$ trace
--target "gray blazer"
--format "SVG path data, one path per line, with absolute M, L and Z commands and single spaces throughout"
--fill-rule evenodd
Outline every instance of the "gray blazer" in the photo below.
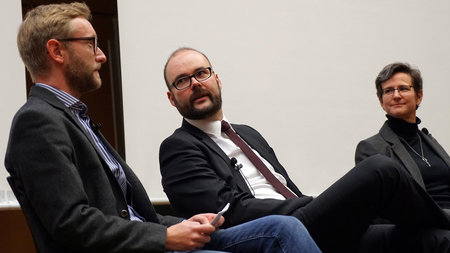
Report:
M 410 155 L 402 143 L 400 139 L 388 125 L 386 121 L 377 134 L 360 142 L 357 146 L 355 154 L 355 162 L 358 163 L 366 158 L 375 154 L 382 154 L 392 158 L 403 166 L 424 189 L 425 187 L 422 176 L 418 167 L 414 160 Z M 425 128 L 418 132 L 422 138 L 443 160 L 450 168 L 450 157 L 443 148 L 431 135 Z
M 52 253 L 73 252 L 164 252 L 167 227 L 179 222 L 183 219 L 167 216 L 162 216 L 156 213 L 142 185 L 134 173 L 97 130 L 97 133 L 107 148 L 122 166 L 128 181 L 128 197 L 124 195 L 113 174 L 101 157 L 97 148 L 71 111 L 51 92 L 41 87 L 33 87 L 27 102 L 16 114 L 13 120 L 4 164 L 10 174 L 14 187 L 25 214 L 37 246 L 40 252 Z M 148 222 L 138 222 L 130 221 L 126 203 L 135 209 Z

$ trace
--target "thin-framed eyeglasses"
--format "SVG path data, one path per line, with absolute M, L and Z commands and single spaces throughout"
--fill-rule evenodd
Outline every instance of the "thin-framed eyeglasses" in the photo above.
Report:
M 205 81 L 211 77 L 213 72 L 211 67 L 205 67 L 207 68 L 202 68 L 195 71 L 192 75 L 179 77 L 172 84 L 172 86 L 176 88 L 178 90 L 182 90 L 187 88 L 191 86 L 192 84 L 192 77 L 193 77 L 199 82 Z
M 396 89 L 400 95 L 404 95 L 410 92 L 412 92 L 411 91 L 413 87 L 412 85 L 408 86 L 407 85 L 403 85 L 396 88 L 389 88 L 383 89 L 383 95 L 388 96 L 392 96 L 395 92 Z
M 88 41 L 92 41 L 89 43 L 91 43 L 93 48 L 94 54 L 95 55 L 97 54 L 98 46 L 98 40 L 97 36 L 92 36 L 94 37 L 76 37 L 68 38 L 58 39 L 56 40 L 63 41 L 70 41 L 68 42 L 82 40 Z

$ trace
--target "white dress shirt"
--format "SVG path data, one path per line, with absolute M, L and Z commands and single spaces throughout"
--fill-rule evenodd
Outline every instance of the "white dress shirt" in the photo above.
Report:
M 226 134 L 221 131 L 221 121 L 192 120 L 186 119 L 189 123 L 198 128 L 208 135 L 225 153 L 230 159 L 234 157 L 237 159 L 237 163 L 242 165 L 240 171 L 255 198 L 265 199 L 266 198 L 285 200 L 284 196 L 277 192 L 274 188 L 258 170 L 242 151 Z M 269 169 L 282 184 L 286 185 L 286 179 L 280 174 L 275 171 L 272 165 L 263 158 L 260 155 L 256 150 L 252 149 L 253 151 Z M 223 120 L 228 121 L 224 116 Z

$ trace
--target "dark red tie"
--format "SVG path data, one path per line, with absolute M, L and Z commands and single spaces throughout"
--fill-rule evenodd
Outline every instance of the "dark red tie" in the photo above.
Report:
M 237 134 L 230 126 L 228 122 L 222 120 L 222 131 L 226 133 L 231 140 L 239 147 L 254 165 L 263 175 L 275 189 L 287 199 L 292 198 L 298 197 L 290 191 L 286 186 L 281 183 L 267 167 L 262 161 L 253 151 Z

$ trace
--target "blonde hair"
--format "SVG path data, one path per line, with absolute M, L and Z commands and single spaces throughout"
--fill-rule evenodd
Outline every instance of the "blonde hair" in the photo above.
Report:
M 84 3 L 75 2 L 73 3 L 68 3 L 41 5 L 27 12 L 24 20 L 19 29 L 17 40 L 18 49 L 21 57 L 27 69 L 30 73 L 33 80 L 36 75 L 45 75 L 49 70 L 48 56 L 46 47 L 48 40 L 68 37 L 70 34 L 70 21 L 76 18 L 81 17 L 91 21 L 91 12 L 88 6 Z

